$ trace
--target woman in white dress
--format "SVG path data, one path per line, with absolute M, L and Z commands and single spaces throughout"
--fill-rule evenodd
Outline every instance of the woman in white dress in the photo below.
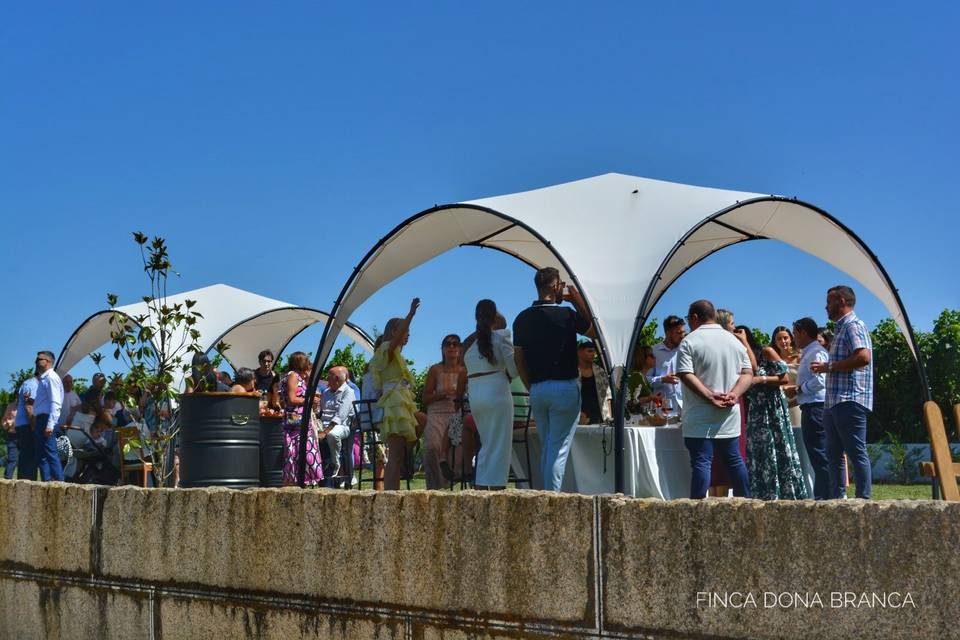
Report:
M 479 433 L 482 445 L 477 457 L 475 489 L 501 489 L 506 487 L 512 447 L 513 421 L 514 409 L 510 385 L 511 379 L 517 375 L 511 334 L 492 300 L 485 299 L 478 302 L 476 310 L 477 331 L 464 342 L 464 361 L 468 375 L 468 394 L 471 411 Z

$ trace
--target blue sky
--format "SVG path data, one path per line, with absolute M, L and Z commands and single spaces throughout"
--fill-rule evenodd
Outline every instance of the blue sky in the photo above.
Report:
M 59 349 L 83 318 L 104 306 L 108 290 L 133 303 L 146 291 L 131 230 L 167 237 L 182 291 L 220 282 L 303 305 L 329 308 L 355 263 L 385 233 L 404 218 L 433 205 L 530 189 L 613 171 L 692 184 L 801 197 L 831 212 L 858 233 L 886 265 L 916 326 L 926 331 L 943 307 L 960 308 L 954 249 L 958 229 L 955 190 L 960 106 L 955 33 L 960 11 L 953 3 L 809 3 L 788 7 L 773 3 L 341 3 L 176 3 L 7 4 L 0 16 L 0 266 L 6 275 L 0 324 L 0 373 L 30 365 L 37 348 Z M 533 298 L 530 269 L 490 250 L 462 249 L 440 257 L 381 290 L 351 318 L 367 329 L 403 312 L 414 294 L 425 299 L 407 353 L 422 366 L 435 359 L 445 332 L 469 333 L 475 300 L 491 296 L 510 318 Z M 825 288 L 848 278 L 791 248 L 770 242 L 737 246 L 708 259 L 679 280 L 653 314 L 681 313 L 694 298 L 707 297 L 735 311 L 739 321 L 767 330 L 805 315 L 821 318 Z M 872 325 L 886 315 L 876 300 L 865 294 L 857 310 Z M 320 331 L 310 330 L 294 346 L 314 350 Z

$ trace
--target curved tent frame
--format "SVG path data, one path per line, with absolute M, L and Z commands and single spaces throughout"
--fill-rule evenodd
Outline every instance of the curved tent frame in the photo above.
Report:
M 199 343 L 206 352 L 212 349 L 222 340 L 231 345 L 231 349 L 222 355 L 235 369 L 256 362 L 258 353 L 265 347 L 273 349 L 278 356 L 296 336 L 314 323 L 329 323 L 330 315 L 320 310 L 297 306 L 224 285 L 214 285 L 209 287 L 173 295 L 168 297 L 169 302 L 174 303 L 189 299 L 197 301 L 197 307 L 205 316 L 195 325 L 200 333 Z M 116 312 L 135 323 L 137 317 L 147 314 L 147 306 L 143 302 L 96 312 L 83 321 L 71 335 L 60 352 L 56 366 L 58 372 L 65 374 L 86 356 L 110 340 L 111 327 L 110 320 Z M 373 341 L 363 330 L 349 322 L 344 329 L 345 335 L 372 354 Z
M 751 240 L 776 239 L 819 258 L 846 273 L 881 300 L 899 326 L 913 352 L 924 389 L 928 391 L 924 369 L 906 311 L 892 281 L 872 251 L 851 230 L 823 210 L 797 199 L 684 185 L 619 174 L 609 174 L 526 192 L 430 208 L 405 220 L 381 239 L 356 266 L 336 300 L 318 348 L 314 371 L 324 362 L 345 320 L 372 294 L 404 273 L 457 246 L 478 246 L 500 250 L 535 268 L 553 266 L 580 288 L 593 319 L 605 367 L 614 375 L 616 394 L 616 490 L 623 491 L 623 411 L 627 376 L 622 375 L 649 313 L 670 285 L 694 265 L 727 246 Z M 641 227 L 643 236 L 629 231 Z

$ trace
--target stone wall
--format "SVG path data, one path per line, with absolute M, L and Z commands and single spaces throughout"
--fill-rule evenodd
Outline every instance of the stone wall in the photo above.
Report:
M 734 638 L 957 637 L 960 629 L 960 505 L 934 502 L 765 503 L 745 500 L 660 501 L 508 491 L 496 493 L 397 492 L 393 493 L 281 490 L 148 490 L 0 481 L 0 638 L 142 638 L 155 640 L 221 638 L 330 638 L 461 639 L 575 637 Z

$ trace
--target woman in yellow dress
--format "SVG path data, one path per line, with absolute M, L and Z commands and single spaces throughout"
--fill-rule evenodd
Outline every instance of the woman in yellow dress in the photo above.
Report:
M 375 387 L 382 392 L 376 405 L 384 411 L 380 426 L 381 435 L 387 440 L 388 452 L 384 482 L 386 491 L 399 489 L 402 471 L 413 457 L 413 449 L 421 429 L 414 393 L 415 380 L 406 363 L 401 352 L 409 337 L 409 326 L 420 304 L 420 299 L 414 298 L 411 303 L 409 312 L 405 318 L 392 318 L 386 324 L 383 335 L 378 339 L 373 357 L 369 365 Z

